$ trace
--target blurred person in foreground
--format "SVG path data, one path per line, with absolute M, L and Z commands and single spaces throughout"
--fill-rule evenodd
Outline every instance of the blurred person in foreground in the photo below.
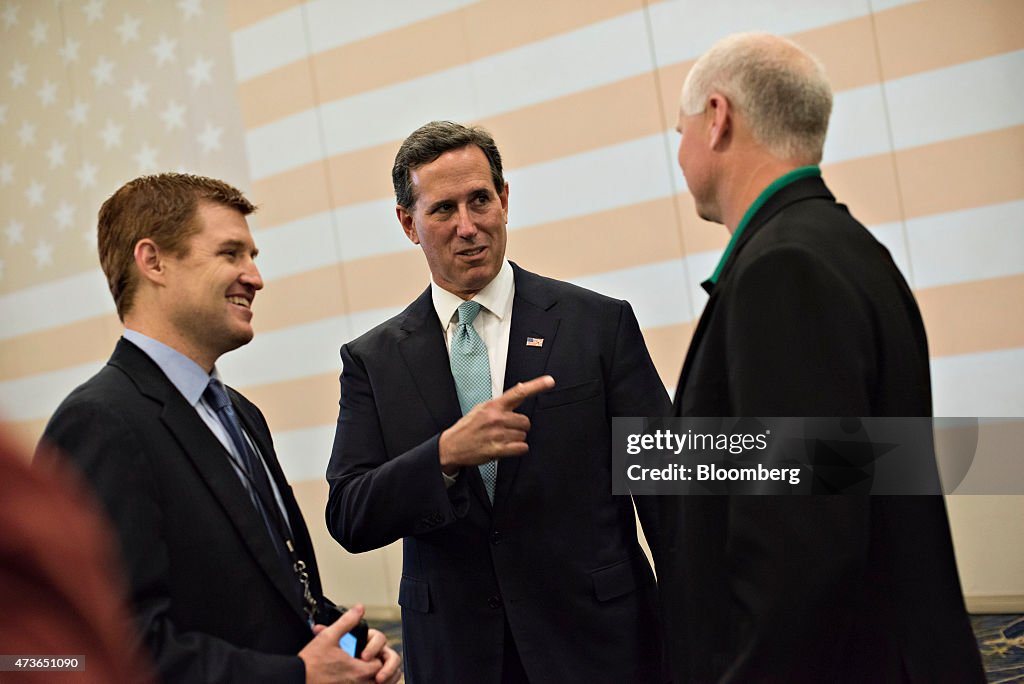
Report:
M 817 60 L 786 39 L 765 34 L 741 34 L 725 38 L 697 61 L 683 85 L 677 130 L 681 135 L 679 162 L 701 218 L 726 225 L 732 237 L 713 275 L 703 285 L 710 296 L 694 334 L 678 384 L 674 407 L 676 416 L 740 417 L 771 416 L 930 416 L 932 411 L 927 341 L 915 298 L 885 248 L 830 194 L 819 168 L 832 102 L 831 89 Z M 983 682 L 980 658 L 963 603 L 943 499 L 939 496 L 683 496 L 674 552 L 659 573 L 677 682 Z
M 654 574 L 639 544 L 632 497 L 611 494 L 611 424 L 613 416 L 666 415 L 670 406 L 629 303 L 525 271 L 505 259 L 509 193 L 496 143 L 484 130 L 449 122 L 431 122 L 414 131 L 400 146 L 393 168 L 397 218 L 408 239 L 422 248 L 432 280 L 403 312 L 342 347 L 341 408 L 329 469 L 328 529 L 348 551 L 361 552 L 405 539 L 400 590 L 407 677 L 415 683 L 456 682 L 658 682 L 663 670 Z M 657 544 L 646 497 L 636 497 L 641 520 L 657 560 Z
M 105 368 L 67 397 L 46 426 L 42 443 L 57 446 L 76 465 L 97 494 L 116 529 L 127 570 L 137 623 L 161 678 L 169 682 L 393 682 L 399 678 L 399 658 L 375 629 L 361 658 L 352 658 L 339 647 L 339 639 L 359 622 L 363 612 L 359 605 L 340 616 L 335 606 L 323 597 L 311 540 L 300 511 L 275 454 L 269 429 L 259 409 L 221 382 L 215 363 L 220 356 L 252 340 L 253 299 L 264 284 L 254 261 L 257 251 L 245 217 L 255 208 L 238 190 L 216 179 L 171 173 L 137 178 L 121 187 L 99 210 L 98 231 L 99 258 L 125 330 Z
M 50 453 L 40 454 L 36 468 L 30 468 L 28 460 L 0 433 L 0 656 L 52 656 L 61 659 L 80 658 L 81 671 L 19 671 L 12 668 L 0 673 L 0 681 L 12 684 L 23 682 L 106 684 L 110 682 L 136 683 L 153 681 L 150 667 L 140 649 L 139 638 L 130 617 L 112 535 L 96 505 L 69 469 Z

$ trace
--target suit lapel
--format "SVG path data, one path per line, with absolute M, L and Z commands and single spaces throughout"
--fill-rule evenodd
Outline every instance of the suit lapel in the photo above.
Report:
M 515 280 L 515 291 L 503 388 L 507 390 L 517 383 L 530 380 L 545 373 L 552 348 L 555 344 L 560 318 L 551 311 L 556 302 L 551 292 L 544 285 L 542 279 L 513 265 Z M 503 508 L 509 499 L 521 464 L 521 458 L 508 458 L 500 460 L 495 495 L 496 508 Z M 532 416 L 537 397 L 530 397 L 516 410 L 528 417 Z M 526 345 L 529 338 L 542 341 L 541 346 Z
M 405 335 L 399 342 L 400 352 L 426 409 L 431 415 L 439 431 L 445 429 L 461 417 L 461 411 L 451 371 L 444 334 L 437 319 L 429 288 L 408 308 L 400 326 Z
M 162 405 L 160 418 L 178 442 L 185 457 L 189 459 L 222 508 L 257 563 L 264 571 L 270 580 L 304 621 L 305 617 L 296 601 L 296 578 L 288 576 L 287 569 L 278 558 L 263 521 L 230 463 L 228 453 L 196 412 L 184 399 L 155 363 L 139 349 L 125 340 L 120 340 L 111 361 L 122 367 L 134 380 L 140 391 Z M 260 433 L 247 424 L 247 428 L 254 437 Z M 266 448 L 258 440 L 261 449 Z
M 258 449 L 277 488 L 288 515 L 288 523 L 291 530 L 291 539 L 296 549 L 296 555 L 306 563 L 311 579 L 311 587 L 314 587 L 312 578 L 316 573 L 311 570 L 315 565 L 311 546 L 305 545 L 304 523 L 286 477 L 277 459 L 272 444 L 271 436 L 262 422 L 258 422 L 247 407 L 243 405 L 233 396 L 233 404 L 246 432 L 251 436 Z M 267 541 L 262 552 L 271 554 L 261 557 L 264 569 L 274 573 L 272 577 L 279 590 L 286 594 L 292 590 L 292 595 L 300 597 L 300 603 L 291 602 L 303 620 L 307 617 L 301 609 L 301 589 L 296 575 L 286 566 L 281 573 L 282 565 L 291 565 L 291 558 L 286 564 L 282 564 L 275 549 L 264 534 L 261 540 Z M 231 395 L 235 394 L 234 390 L 230 390 Z
M 232 402 L 245 430 L 251 437 L 255 443 L 279 492 L 288 516 L 288 522 L 291 529 L 293 542 L 298 542 L 298 531 L 301 526 L 301 520 L 295 516 L 302 516 L 291 492 L 290 485 L 276 456 L 270 435 L 263 426 L 261 422 L 257 421 L 246 406 L 239 402 L 233 389 L 228 388 L 232 398 Z
M 306 563 L 307 567 L 314 567 L 313 551 L 302 515 L 289 483 L 274 450 L 271 436 L 264 422 L 254 415 L 250 407 L 232 395 L 233 403 L 245 429 L 255 442 L 279 493 L 287 514 L 293 543 L 295 543 L 298 557 Z M 229 392 L 233 395 L 237 394 L 234 390 L 229 388 Z M 290 581 L 294 581 L 293 576 L 289 574 Z

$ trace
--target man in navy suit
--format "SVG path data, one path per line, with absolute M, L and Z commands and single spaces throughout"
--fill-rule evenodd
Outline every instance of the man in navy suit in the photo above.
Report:
M 719 417 L 790 416 L 930 416 L 932 411 L 926 335 L 915 299 L 887 251 L 829 192 L 818 168 L 832 104 L 831 90 L 819 62 L 788 40 L 764 34 L 741 34 L 720 41 L 694 65 L 683 88 L 677 129 L 680 133 L 679 161 L 701 218 L 725 224 L 732 236 L 716 270 L 704 285 L 710 296 L 693 337 L 677 387 L 675 415 Z M 675 548 L 658 570 L 677 682 L 984 682 L 979 656 L 964 608 L 943 500 L 937 496 L 833 496 L 684 496 L 674 540 Z
M 363 608 L 357 607 L 339 617 L 335 606 L 322 595 L 313 548 L 303 518 L 275 454 L 268 426 L 259 410 L 238 393 L 221 385 L 215 363 L 220 356 L 252 340 L 252 303 L 263 282 L 254 261 L 257 251 L 245 217 L 255 208 L 238 190 L 218 180 L 183 174 L 162 174 L 131 180 L 105 202 L 99 213 L 98 244 L 100 259 L 125 330 L 105 368 L 67 397 L 46 426 L 43 439 L 63 452 L 93 488 L 115 528 L 142 639 L 163 682 L 394 682 L 400 677 L 398 656 L 375 629 L 361 658 L 352 658 L 339 648 L 339 639 L 359 622 Z
M 400 590 L 406 675 L 410 682 L 656 682 L 661 678 L 661 643 L 653 572 L 638 543 L 631 497 L 611 495 L 611 417 L 665 415 L 670 406 L 629 304 L 528 272 L 505 260 L 508 191 L 497 146 L 485 131 L 448 122 L 432 122 L 412 133 L 401 145 L 393 170 L 398 219 L 409 239 L 423 248 L 432 284 L 402 313 L 342 347 L 340 415 L 328 476 L 331 487 L 326 519 L 333 535 L 348 550 L 360 553 L 404 538 L 404 562 Z M 462 334 L 477 336 L 486 349 L 488 380 L 484 401 L 463 410 L 449 352 Z M 637 498 L 641 520 L 658 558 L 652 516 Z M 475 317 L 469 324 L 461 318 L 467 302 Z

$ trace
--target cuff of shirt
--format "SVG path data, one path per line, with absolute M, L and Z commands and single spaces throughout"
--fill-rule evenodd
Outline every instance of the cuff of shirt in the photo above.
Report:
M 451 487 L 456 483 L 459 472 L 458 470 L 454 475 L 448 475 L 442 471 L 442 477 L 443 477 L 446 489 Z

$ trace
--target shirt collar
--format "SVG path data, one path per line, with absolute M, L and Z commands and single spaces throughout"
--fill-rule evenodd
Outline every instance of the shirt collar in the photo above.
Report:
M 477 293 L 472 299 L 501 320 L 510 315 L 512 309 L 514 290 L 514 273 L 509 262 L 505 260 L 493 280 Z M 465 300 L 439 286 L 431 280 L 431 293 L 432 301 L 442 327 L 446 329 L 455 315 L 458 308 Z
M 191 406 L 195 407 L 199 401 L 209 382 L 211 377 L 220 378 L 216 367 L 210 375 L 191 359 L 165 344 L 136 331 L 126 328 L 123 337 L 138 347 L 156 363 Z
M 709 293 L 717 282 L 740 237 L 755 214 L 773 195 L 784 187 L 802 178 L 821 175 L 821 170 L 817 165 L 799 167 L 790 171 L 776 179 L 763 190 L 746 211 L 733 234 L 712 275 L 702 285 Z

